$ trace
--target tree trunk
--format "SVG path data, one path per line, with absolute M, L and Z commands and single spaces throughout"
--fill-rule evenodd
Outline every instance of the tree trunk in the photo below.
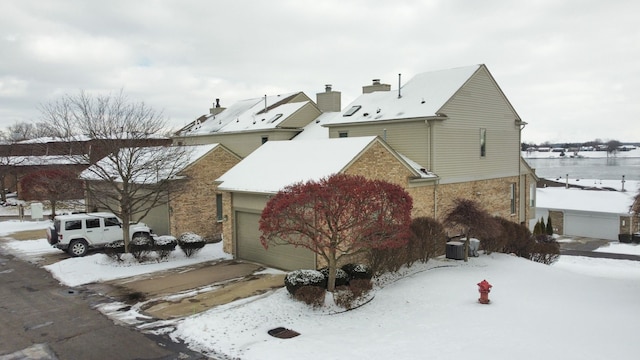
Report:
M 329 261 L 328 268 L 329 274 L 327 284 L 327 291 L 332 292 L 335 290 L 336 270 L 337 263 L 335 255 L 333 252 L 329 258 Z
M 0 194 L 2 202 L 6 202 L 5 178 L 5 175 L 1 175 L 1 180 L 0 178 L 1 186 L 1 190 Z
M 469 233 L 467 232 L 466 236 L 465 234 L 464 251 L 464 261 L 467 262 L 468 262 L 469 243 L 470 241 L 469 237 Z
M 130 235 L 129 237 L 130 229 L 130 225 L 128 220 L 123 219 L 122 229 L 123 231 L 123 237 L 125 248 L 125 253 L 129 253 L 129 245 Z

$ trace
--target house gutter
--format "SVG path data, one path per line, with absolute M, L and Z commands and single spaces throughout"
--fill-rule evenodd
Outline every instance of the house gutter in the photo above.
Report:
M 335 122 L 322 125 L 329 128 L 333 127 L 352 126 L 363 126 L 379 124 L 384 123 L 396 123 L 409 122 L 422 121 L 441 120 L 445 120 L 447 119 L 446 115 L 442 116 L 436 116 L 417 117 L 396 119 L 387 119 L 379 120 L 381 119 L 373 120 L 362 121 L 352 122 Z

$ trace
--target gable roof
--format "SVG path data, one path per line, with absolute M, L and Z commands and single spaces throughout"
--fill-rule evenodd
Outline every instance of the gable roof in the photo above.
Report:
M 484 65 L 474 65 L 463 67 L 422 73 L 415 76 L 400 88 L 400 92 L 396 91 L 378 91 L 361 95 L 346 107 L 343 112 L 329 120 L 327 125 L 390 120 L 431 117 L 438 116 L 438 112 L 469 79 Z M 355 109 L 352 115 L 347 114 Z
M 620 214 L 629 214 L 632 205 L 634 201 L 634 194 L 630 192 L 612 191 L 587 190 L 572 188 L 567 189 L 563 187 L 549 187 L 545 188 L 538 188 L 536 192 L 536 208 L 557 209 Z
M 286 186 L 294 183 L 320 179 L 343 171 L 368 148 L 377 141 L 384 145 L 382 140 L 374 136 L 361 137 L 324 139 L 298 141 L 269 141 L 260 147 L 223 175 L 216 180 L 222 184 L 217 188 L 227 191 L 258 193 L 276 193 Z M 409 165 L 398 155 L 398 159 L 418 178 L 422 175 Z M 396 155 L 392 149 L 385 145 L 389 151 Z
M 198 119 L 193 123 L 180 131 L 180 136 L 201 135 L 216 133 L 238 132 L 241 131 L 270 129 L 276 128 L 290 116 L 310 102 L 309 101 L 291 102 L 300 92 L 271 96 L 262 97 L 243 100 L 237 102 L 215 115 L 209 114 Z

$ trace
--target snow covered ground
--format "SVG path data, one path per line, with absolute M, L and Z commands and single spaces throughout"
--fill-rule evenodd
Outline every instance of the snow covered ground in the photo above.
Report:
M 640 262 L 564 256 L 553 266 L 546 266 L 508 255 L 495 253 L 470 259 L 468 263 L 444 259 L 431 260 L 428 264 L 419 264 L 378 281 L 372 301 L 358 309 L 341 313 L 312 309 L 290 299 L 285 289 L 230 303 L 168 324 L 162 331 L 204 353 L 216 353 L 243 359 L 451 359 L 455 358 L 506 359 L 635 359 L 640 351 L 640 343 L 635 338 L 640 330 Z M 65 284 L 80 284 L 158 270 L 176 265 L 185 259 L 175 258 L 167 262 L 139 266 L 132 262 L 125 266 L 107 262 L 105 255 L 97 254 L 83 258 L 63 260 L 46 268 L 57 277 L 64 277 Z M 4 248 L 25 259 L 32 259 L 50 251 L 60 252 L 50 247 L 43 238 L 30 241 L 9 241 Z M 0 236 L 21 230 L 44 228 L 49 222 L 24 222 L 0 222 Z M 485 279 L 493 285 L 489 305 L 478 304 L 477 283 Z M 640 254 L 640 246 L 613 242 L 601 251 Z M 266 331 L 281 326 L 297 331 L 302 335 L 291 339 L 278 339 L 268 335 Z M 213 245 L 208 245 L 194 261 L 206 261 L 227 255 Z

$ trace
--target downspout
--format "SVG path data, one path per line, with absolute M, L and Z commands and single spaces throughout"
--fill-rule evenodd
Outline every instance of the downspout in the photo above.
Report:
M 429 171 L 433 172 L 434 146 L 434 127 L 431 121 L 427 121 L 427 123 L 429 134 L 429 140 L 428 138 L 429 146 L 428 165 Z M 437 178 L 434 187 L 434 195 L 433 202 L 434 200 L 433 211 L 433 215 L 434 219 L 438 219 L 438 190 L 439 178 Z
M 516 119 L 515 122 L 516 126 L 519 128 L 518 133 L 518 144 L 517 157 L 518 165 L 518 200 L 519 198 L 518 215 L 519 223 L 524 223 L 528 227 L 528 224 L 525 223 L 526 219 L 526 208 L 528 205 L 526 202 L 526 194 L 523 190 L 526 184 L 526 176 L 523 176 L 521 172 L 522 168 L 521 161 L 521 147 L 522 149 L 521 139 L 522 130 L 528 124 L 520 119 Z

